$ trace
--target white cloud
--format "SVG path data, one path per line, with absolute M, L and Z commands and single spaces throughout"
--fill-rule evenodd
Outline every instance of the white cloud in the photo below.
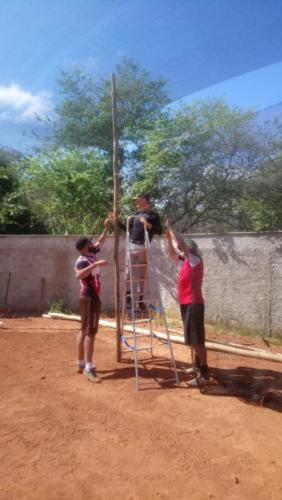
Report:
M 51 97 L 52 96 L 51 92 L 46 91 L 42 91 L 36 94 L 33 94 L 23 89 L 18 85 L 12 82 L 9 86 L 0 86 L 0 121 L 6 121 L 19 123 L 20 122 L 27 122 L 34 121 L 39 119 L 43 120 L 52 114 L 53 108 Z

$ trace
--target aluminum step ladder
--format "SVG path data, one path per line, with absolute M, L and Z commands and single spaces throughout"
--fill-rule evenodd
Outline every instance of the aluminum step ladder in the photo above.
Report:
M 159 281 L 157 276 L 155 260 L 151 247 L 148 232 L 144 225 L 144 235 L 145 239 L 144 246 L 135 245 L 130 242 L 130 223 L 135 216 L 129 216 L 127 220 L 126 233 L 125 270 L 121 320 L 121 339 L 123 347 L 121 353 L 132 353 L 134 357 L 136 384 L 137 391 L 143 386 L 156 383 L 161 385 L 170 382 L 175 382 L 178 386 L 179 380 L 165 312 L 161 296 Z M 139 372 L 141 363 L 144 371 L 149 363 L 156 365 L 171 375 L 161 379 L 154 377 L 148 369 L 148 375 L 153 381 L 141 381 Z M 162 339 L 158 338 L 157 333 L 162 332 Z M 144 358 L 144 354 L 149 355 Z M 154 354 L 158 351 L 159 355 Z

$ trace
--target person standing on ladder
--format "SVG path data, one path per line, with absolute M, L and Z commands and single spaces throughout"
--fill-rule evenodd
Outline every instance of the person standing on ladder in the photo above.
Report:
M 172 230 L 169 220 L 165 221 L 168 255 L 174 260 L 182 263 L 178 273 L 178 298 L 180 306 L 180 310 L 183 323 L 185 344 L 191 346 L 192 368 L 188 369 L 187 374 L 196 375 L 194 379 L 188 382 L 188 386 L 206 385 L 208 382 L 208 373 L 207 356 L 205 344 L 204 309 L 204 301 L 202 293 L 203 270 L 203 259 L 196 243 L 190 239 L 186 241 Z M 180 252 L 178 254 L 172 242 L 175 241 L 177 247 Z
M 154 235 L 162 235 L 162 227 L 159 215 L 156 211 L 152 210 L 149 193 L 141 192 L 134 198 L 137 210 L 129 221 L 129 230 L 130 250 L 132 258 L 132 265 L 136 265 L 145 266 L 136 269 L 134 273 L 134 296 L 138 295 L 137 305 L 139 310 L 145 310 L 146 306 L 144 302 L 144 285 L 146 274 L 146 266 L 147 262 L 145 244 L 145 230 L 148 230 L 149 241 L 151 242 Z M 127 307 L 131 307 L 131 298 L 130 289 L 128 288 L 126 293 L 127 297 Z M 121 229 L 126 230 L 126 225 L 120 222 L 118 223 Z M 111 220 L 112 218 L 112 214 L 110 214 Z

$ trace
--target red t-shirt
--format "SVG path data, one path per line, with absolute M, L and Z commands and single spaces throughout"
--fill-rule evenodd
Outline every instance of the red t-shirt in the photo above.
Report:
M 203 270 L 203 261 L 199 257 L 199 262 L 195 265 L 191 265 L 187 257 L 178 257 L 183 261 L 178 274 L 178 296 L 179 304 L 195 304 L 204 303 L 202 292 Z

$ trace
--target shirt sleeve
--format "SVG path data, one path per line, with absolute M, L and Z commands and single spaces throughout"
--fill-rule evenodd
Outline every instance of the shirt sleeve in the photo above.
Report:
M 82 259 L 80 260 L 76 263 L 75 270 L 80 270 L 84 269 L 90 265 L 88 261 L 86 259 Z
M 149 214 L 148 215 L 146 218 L 148 222 L 152 225 L 151 230 L 152 234 L 161 235 L 162 233 L 162 227 L 159 215 L 157 213 L 153 212 Z
M 92 242 L 91 254 L 95 255 L 96 254 L 101 251 L 100 245 L 99 243 L 95 243 L 93 244 Z

